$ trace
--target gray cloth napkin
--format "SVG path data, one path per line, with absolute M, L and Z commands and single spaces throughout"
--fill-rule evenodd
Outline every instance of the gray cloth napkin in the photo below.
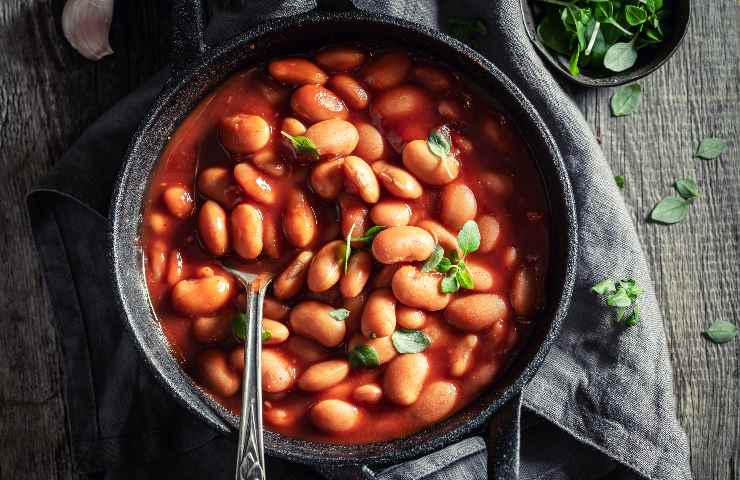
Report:
M 607 163 L 582 115 L 539 60 L 524 31 L 518 0 L 479 1 L 455 0 L 453 14 L 484 18 L 490 31 L 479 48 L 507 74 L 531 100 L 550 127 L 565 159 L 576 197 L 580 244 L 578 276 L 571 311 L 558 341 L 538 373 L 524 391 L 525 410 L 521 458 L 523 479 L 609 478 L 691 479 L 686 438 L 675 417 L 671 369 L 660 313 L 640 243 Z M 132 130 L 147 108 L 166 75 L 162 74 L 120 103 L 91 127 L 63 158 L 58 169 L 30 194 L 29 201 L 37 244 L 42 255 L 57 317 L 76 314 L 86 306 L 67 305 L 72 294 L 59 286 L 69 279 L 77 284 L 78 294 L 86 283 L 84 259 L 77 259 L 88 236 L 104 240 L 102 217 L 87 219 L 84 206 L 106 214 L 111 177 L 98 167 L 103 159 L 120 158 Z M 426 457 L 374 472 L 365 468 L 360 474 L 385 480 L 428 479 L 485 479 L 485 446 L 480 438 L 470 438 Z M 641 300 L 642 322 L 628 329 L 614 323 L 613 312 L 589 292 L 591 285 L 604 278 L 635 278 L 647 291 Z M 215 42 L 269 17 L 295 14 L 313 9 L 312 1 L 250 1 L 244 13 L 216 15 L 209 28 L 208 38 Z M 438 28 L 446 6 L 433 1 L 411 0 L 375 1 L 355 0 L 357 8 L 392 15 Z M 105 432 L 82 430 L 83 448 L 92 470 L 108 468 L 111 448 L 84 450 Z M 192 434 L 180 451 L 195 452 L 216 435 L 211 432 Z M 79 345 L 67 330 L 66 367 L 78 368 L 86 361 L 71 352 Z M 85 384 L 71 386 L 67 378 L 67 404 L 89 393 Z M 116 444 L 115 462 L 134 461 L 125 454 L 137 446 Z M 70 217 L 85 217 L 86 231 L 66 227 Z M 111 315 L 107 307 L 82 316 Z M 114 431 L 120 433 L 125 420 L 116 420 Z M 350 475 L 350 471 L 333 471 L 335 478 Z M 80 205 L 70 205 L 59 195 L 76 200 Z M 105 286 L 105 279 L 95 279 L 96 286 Z M 147 478 L 137 466 L 137 478 Z M 57 248 L 67 255 L 60 261 Z M 183 469 L 182 478 L 194 478 Z M 80 407 L 70 404 L 68 414 Z M 124 473 L 104 478 L 124 478 Z M 65 277 L 72 268 L 75 278 Z M 117 337 L 112 342 L 125 342 Z

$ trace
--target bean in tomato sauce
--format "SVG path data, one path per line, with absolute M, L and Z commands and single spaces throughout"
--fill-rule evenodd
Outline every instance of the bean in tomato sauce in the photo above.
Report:
M 548 213 L 537 171 L 523 139 L 493 101 L 448 67 L 399 48 L 370 49 L 339 44 L 305 55 L 282 58 L 236 73 L 198 104 L 168 142 L 149 185 L 141 230 L 147 284 L 152 304 L 177 359 L 203 390 L 238 415 L 244 350 L 232 327 L 245 303 L 238 283 L 213 260 L 225 259 L 252 273 L 271 272 L 275 277 L 264 306 L 262 372 L 265 427 L 291 437 L 331 443 L 365 443 L 404 437 L 454 414 L 492 384 L 516 354 L 543 305 L 548 245 Z M 471 227 L 480 238 L 470 240 Z

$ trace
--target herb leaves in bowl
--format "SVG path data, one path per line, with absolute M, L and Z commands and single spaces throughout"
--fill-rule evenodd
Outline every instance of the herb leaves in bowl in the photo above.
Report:
M 667 12 L 661 0 L 535 0 L 535 3 L 544 4 L 545 11 L 537 29 L 540 40 L 545 46 L 568 59 L 570 74 L 578 77 L 582 69 L 598 73 L 623 72 L 631 68 L 636 64 L 640 50 L 664 42 Z

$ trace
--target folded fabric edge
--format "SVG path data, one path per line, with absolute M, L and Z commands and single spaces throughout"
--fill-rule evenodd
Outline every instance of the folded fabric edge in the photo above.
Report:
M 648 472 L 639 466 L 630 461 L 625 458 L 621 451 L 615 451 L 590 439 L 585 432 L 579 430 L 576 425 L 565 425 L 560 418 L 555 418 L 552 412 L 548 412 L 540 407 L 525 394 L 523 402 L 525 407 L 531 412 L 547 420 L 579 441 L 593 448 L 606 456 L 615 460 L 625 467 L 646 479 L 653 479 L 652 472 Z M 654 443 L 650 442 L 654 447 L 654 451 L 650 453 L 656 461 L 653 471 L 658 470 L 658 466 L 666 463 L 670 465 L 670 470 L 681 474 L 681 478 L 688 480 L 692 478 L 691 474 L 683 470 L 682 466 L 663 454 L 667 448 L 660 447 Z M 605 437 L 611 434 L 616 435 L 621 434 L 607 424 L 602 426 L 612 431 L 603 432 Z M 566 398 L 568 393 L 558 388 L 554 393 Z M 552 385 L 548 385 L 551 390 L 556 390 Z M 678 477 L 671 477 L 672 480 Z
M 92 422 L 89 429 L 79 428 L 73 424 L 74 418 L 70 411 L 70 404 L 67 400 L 68 394 L 68 385 L 67 370 L 71 366 L 67 365 L 64 358 L 61 365 L 63 382 L 62 391 L 65 416 L 65 436 L 69 441 L 69 447 L 72 457 L 74 468 L 85 473 L 103 472 L 110 465 L 101 465 L 99 459 L 102 453 L 108 454 L 112 452 L 125 450 L 121 442 L 130 442 L 131 438 L 138 438 L 141 443 L 156 434 L 156 430 L 147 431 L 137 435 L 121 435 L 113 437 L 99 438 L 99 431 L 96 402 L 94 388 L 87 389 L 85 383 L 91 384 L 92 378 L 82 379 L 73 389 L 79 393 L 83 389 L 87 391 L 83 402 L 87 404 L 88 413 L 86 417 Z M 43 196 L 48 194 L 60 196 L 73 202 L 93 214 L 101 220 L 107 222 L 106 217 L 100 214 L 96 209 L 65 192 L 53 188 L 41 187 L 34 187 L 26 194 L 25 201 L 32 229 L 32 234 L 42 265 L 49 266 L 50 256 L 54 256 L 53 247 L 64 252 L 66 248 L 57 226 L 57 219 L 53 211 L 44 205 Z M 197 441 L 183 447 L 176 453 L 185 453 L 200 448 L 221 434 L 214 431 Z M 60 295 L 54 295 L 52 290 L 48 287 L 50 268 L 44 268 L 44 282 L 51 298 L 53 315 L 55 318 L 60 300 Z M 71 272 L 65 271 L 59 273 L 68 277 L 66 281 L 55 283 L 74 289 L 74 283 L 71 278 Z M 76 292 L 68 291 L 63 296 L 68 301 L 76 303 L 78 298 Z M 63 337 L 59 325 L 52 323 L 57 337 L 63 343 Z M 80 366 L 90 374 L 89 358 L 88 365 Z M 49 242 L 47 248 L 43 246 L 42 242 Z M 42 225 L 48 221 L 55 225 Z M 78 315 L 82 316 L 82 312 L 77 308 Z M 82 340 L 87 341 L 87 333 Z M 78 353 L 86 355 L 87 351 Z M 145 458 L 142 463 L 148 463 Z

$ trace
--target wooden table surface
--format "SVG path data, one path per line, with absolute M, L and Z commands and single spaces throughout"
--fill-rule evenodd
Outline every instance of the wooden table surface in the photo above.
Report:
M 661 304 L 673 364 L 678 416 L 689 437 L 695 479 L 740 480 L 740 340 L 720 346 L 709 343 L 700 334 L 711 322 L 721 319 L 740 324 L 740 149 L 737 144 L 740 121 L 740 62 L 738 56 L 740 5 L 736 0 L 696 0 L 692 22 L 684 47 L 664 68 L 641 82 L 644 94 L 640 114 L 625 118 L 613 119 L 609 112 L 610 89 L 572 92 L 601 141 L 614 173 L 626 176 L 625 198 L 646 251 Z M 0 479 L 75 479 L 65 432 L 65 414 L 61 392 L 61 348 L 52 326 L 50 304 L 32 241 L 24 199 L 26 192 L 54 163 L 87 126 L 114 103 L 167 63 L 168 2 L 117 1 L 111 40 L 115 54 L 97 63 L 84 60 L 63 40 L 60 22 L 63 0 L 1 0 L 0 5 L 0 197 L 6 206 L 0 210 L 0 379 Z M 673 180 L 682 177 L 694 177 L 703 191 L 685 223 L 669 227 L 646 223 L 645 219 L 654 203 L 671 192 Z M 700 140 L 710 135 L 729 139 L 734 145 L 720 160 L 704 161 L 692 157 Z

